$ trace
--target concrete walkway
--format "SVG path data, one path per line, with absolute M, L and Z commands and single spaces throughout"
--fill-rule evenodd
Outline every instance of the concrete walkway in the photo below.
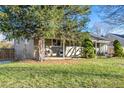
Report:
M 9 60 L 8 61 L 2 60 L 1 61 L 0 59 L 0 64 L 7 64 L 13 62 Z
M 60 57 L 46 57 L 45 60 L 60 60 L 64 59 L 62 60 L 69 59 L 73 59 L 70 57 L 64 57 L 66 58 Z

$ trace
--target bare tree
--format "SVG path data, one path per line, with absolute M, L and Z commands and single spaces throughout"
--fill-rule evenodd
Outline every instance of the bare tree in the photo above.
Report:
M 94 24 L 92 28 L 94 34 L 98 36 L 101 36 L 102 32 L 101 29 L 102 31 L 101 26 L 102 25 L 98 22 L 94 23 Z
M 103 22 L 107 23 L 111 25 L 119 25 L 117 26 L 122 25 L 124 24 L 124 6 L 119 5 L 115 5 L 109 6 L 105 5 L 107 6 L 97 6 L 99 7 L 98 11 L 98 15 L 103 21 Z

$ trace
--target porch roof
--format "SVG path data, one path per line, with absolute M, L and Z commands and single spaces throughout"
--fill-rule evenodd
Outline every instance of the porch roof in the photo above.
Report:
M 48 38 L 44 38 L 47 39 L 54 39 L 59 40 L 63 40 L 63 38 L 59 38 L 55 37 L 51 38 L 52 37 Z M 71 41 L 78 41 L 74 39 L 64 38 L 64 40 Z
M 91 40 L 94 42 L 100 43 L 109 44 L 111 41 L 99 40 Z
M 91 38 L 93 42 L 104 43 L 109 43 L 112 42 L 104 37 L 102 37 L 91 34 Z

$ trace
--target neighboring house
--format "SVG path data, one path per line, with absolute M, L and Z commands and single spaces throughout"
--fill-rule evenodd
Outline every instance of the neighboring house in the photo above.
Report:
M 111 33 L 107 35 L 106 34 L 106 38 L 112 42 L 108 45 L 109 51 L 112 51 L 110 52 L 114 53 L 113 47 L 114 49 L 113 45 L 113 41 L 115 40 L 118 40 L 121 44 L 124 50 L 124 35 L 113 34 Z
M 50 39 L 45 39 L 45 54 L 46 58 L 51 57 L 79 57 L 81 56 L 81 52 L 83 48 L 77 44 L 75 43 L 71 40 L 65 40 L 65 43 L 63 42 L 64 41 L 58 38 L 52 38 Z M 15 46 L 14 44 L 15 48 L 16 58 L 19 59 L 34 59 L 35 57 L 35 44 L 34 40 L 28 40 L 30 41 L 25 40 L 17 41 L 15 39 Z M 102 54 L 108 53 L 107 52 L 107 48 L 109 47 L 107 47 L 110 42 L 110 41 L 102 37 L 98 37 L 94 35 L 91 35 L 91 38 L 94 43 L 94 48 L 96 48 L 97 52 L 97 53 Z
M 106 35 L 106 38 L 108 38 L 108 40 L 115 41 L 113 40 L 118 40 L 120 42 L 123 47 L 124 47 L 124 35 L 113 34 L 109 33 L 111 34 Z

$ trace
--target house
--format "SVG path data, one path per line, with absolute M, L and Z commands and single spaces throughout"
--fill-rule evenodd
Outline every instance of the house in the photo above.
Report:
M 97 55 L 106 55 L 104 54 L 108 53 L 108 46 L 111 42 L 111 41 L 104 37 L 91 34 L 91 38 L 94 44 L 94 46 L 96 50 Z
M 72 40 L 67 40 L 63 41 L 62 39 L 58 38 L 45 38 L 45 58 L 54 57 L 62 57 L 60 58 L 65 57 L 63 58 L 68 57 L 70 58 L 75 57 L 81 57 L 81 51 L 83 50 L 83 46 L 82 48 L 78 43 L 76 43 Z M 35 40 L 27 40 L 23 39 L 25 40 L 22 40 L 18 41 L 16 39 L 14 45 L 15 49 L 15 55 L 17 59 L 34 59 L 36 57 L 35 54 L 35 49 L 36 47 Z M 91 38 L 94 43 L 94 49 L 95 47 L 98 54 L 103 54 L 104 56 L 107 51 L 107 48 L 109 47 L 107 47 L 110 42 L 110 41 L 102 37 L 94 36 L 96 35 L 91 35 Z
M 124 35 L 114 34 L 110 33 L 105 36 L 109 41 L 111 41 L 111 43 L 109 43 L 108 47 L 110 52 L 111 51 L 113 54 L 114 52 L 113 48 L 114 49 L 113 45 L 113 41 L 116 40 L 118 40 L 121 44 L 124 50 Z
M 107 39 L 111 41 L 118 40 L 121 44 L 124 48 L 124 35 L 114 34 L 110 34 L 112 33 L 108 34 L 107 33 L 106 38 L 109 38 Z
M 69 40 L 65 40 L 65 44 L 64 41 L 62 39 L 58 38 L 52 38 L 50 39 L 46 38 L 45 41 L 45 56 L 46 58 L 51 57 L 67 57 L 82 56 L 80 55 L 82 47 L 79 46 L 74 43 L 73 41 Z M 25 40 L 16 41 L 15 39 L 15 45 L 14 43 L 15 50 L 15 54 L 17 59 L 34 59 L 36 55 L 35 56 L 35 51 L 36 45 L 35 40 L 30 40 L 28 41 L 24 39 Z

